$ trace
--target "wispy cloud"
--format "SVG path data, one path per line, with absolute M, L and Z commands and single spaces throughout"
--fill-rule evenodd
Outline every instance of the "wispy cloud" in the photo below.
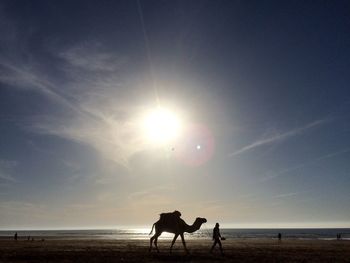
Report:
M 11 174 L 11 170 L 18 165 L 17 161 L 12 160 L 0 159 L 0 181 L 3 180 L 9 182 L 17 182 L 17 180 Z
M 329 121 L 329 119 L 325 119 L 323 120 L 318 120 L 301 127 L 295 128 L 289 131 L 275 135 L 271 137 L 261 139 L 250 144 L 236 151 L 229 154 L 229 157 L 232 157 L 241 154 L 258 147 L 277 142 L 302 134 L 310 129 L 321 125 Z
M 335 157 L 341 155 L 348 153 L 350 153 L 350 148 L 346 148 L 341 150 L 324 155 L 317 157 L 309 161 L 305 162 L 289 167 L 271 175 L 265 177 L 260 180 L 262 182 L 270 180 L 287 174 L 296 170 L 302 169 L 303 168 L 317 163 L 321 161 Z
M 296 196 L 301 192 L 293 192 L 289 193 L 280 194 L 270 197 L 273 199 L 286 198 L 294 196 Z
M 0 170 L 0 181 L 1 179 L 3 180 L 11 182 L 16 182 L 16 181 L 13 176 Z
M 0 208 L 5 209 L 12 211 L 16 213 L 20 213 L 21 211 L 32 212 L 30 213 L 40 212 L 38 211 L 43 212 L 44 205 L 40 205 L 25 201 L 2 201 L 4 202 L 0 202 Z
M 43 71 L 38 69 L 34 65 L 23 63 L 20 61 L 10 61 L 5 59 L 0 62 L 0 82 L 15 88 L 26 90 L 30 90 L 38 92 L 42 94 L 60 106 L 75 112 L 80 112 L 80 110 L 75 103 L 67 99 L 62 93 L 64 93 L 62 88 L 60 93 L 59 89 L 56 84 L 49 80 L 49 78 Z
M 133 192 L 128 195 L 128 199 L 133 200 L 143 199 L 148 196 L 154 195 L 154 193 L 161 194 L 165 194 L 171 192 L 172 192 L 176 189 L 175 188 L 174 186 L 166 185 L 158 185 L 141 191 Z
M 85 43 L 72 47 L 59 53 L 58 57 L 60 57 L 67 62 L 73 67 L 77 69 L 81 69 L 96 73 L 97 72 L 114 72 L 121 68 L 125 62 L 126 58 L 116 54 L 104 49 L 103 45 L 97 42 L 93 42 L 87 43 Z
M 104 157 L 114 161 L 125 167 L 129 167 L 129 160 L 132 155 L 145 149 L 145 145 L 139 130 L 139 114 L 142 110 L 138 105 L 137 97 L 133 96 L 126 87 L 122 86 L 118 76 L 118 72 L 126 60 L 125 56 L 120 56 L 103 48 L 101 44 L 94 43 L 90 44 L 85 43 L 62 50 L 56 49 L 51 50 L 56 59 L 61 61 L 59 70 L 65 74 L 64 84 L 48 74 L 35 62 L 24 62 L 18 59 L 0 61 L 0 82 L 5 83 L 11 87 L 39 92 L 55 103 L 51 104 L 52 109 L 42 115 L 32 116 L 29 120 L 23 120 L 22 125 L 25 128 L 37 133 L 55 135 L 70 140 L 89 145 Z
M 35 223 L 41 220 L 44 221 L 52 214 L 49 212 L 50 208 L 43 204 L 33 203 L 29 201 L 0 201 L 0 210 L 2 211 L 2 215 L 0 218 L 0 225 L 3 226 L 12 227 L 16 226 L 16 227 L 21 225 L 26 228 L 31 225 L 39 226 Z M 16 220 L 12 219 L 16 218 Z

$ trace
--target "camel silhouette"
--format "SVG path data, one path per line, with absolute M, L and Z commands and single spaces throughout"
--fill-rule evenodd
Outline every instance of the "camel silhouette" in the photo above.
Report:
M 180 218 L 181 212 L 175 211 L 171 213 L 164 213 L 160 214 L 160 219 L 153 224 L 151 231 L 149 235 L 151 235 L 155 227 L 155 234 L 151 237 L 150 242 L 150 246 L 149 251 L 153 250 L 152 249 L 152 245 L 153 241 L 156 249 L 159 254 L 159 250 L 157 244 L 158 237 L 164 232 L 174 233 L 175 235 L 172 241 L 170 248 L 170 254 L 174 244 L 179 235 L 180 235 L 186 253 L 188 253 L 188 249 L 187 249 L 184 237 L 184 232 L 191 233 L 195 232 L 195 231 L 199 230 L 202 224 L 208 221 L 204 218 L 197 217 L 195 221 L 192 225 L 188 225 L 184 220 Z

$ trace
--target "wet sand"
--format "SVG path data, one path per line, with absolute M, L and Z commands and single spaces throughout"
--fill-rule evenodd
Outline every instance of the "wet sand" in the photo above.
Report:
M 187 244 L 190 254 L 186 255 L 184 251 L 180 240 L 176 242 L 172 255 L 168 252 L 171 240 L 161 240 L 157 243 L 160 249 L 160 254 L 155 251 L 148 252 L 148 248 L 149 244 L 148 240 L 103 240 L 99 239 L 91 240 L 47 239 L 44 241 L 30 241 L 22 240 L 16 241 L 12 240 L 0 239 L 0 262 L 213 262 L 324 262 L 350 262 L 350 241 L 322 240 L 283 240 L 281 241 L 269 239 L 236 239 L 222 241 L 225 255 L 221 256 L 218 249 L 212 254 L 208 253 L 212 242 L 209 240 L 187 240 Z

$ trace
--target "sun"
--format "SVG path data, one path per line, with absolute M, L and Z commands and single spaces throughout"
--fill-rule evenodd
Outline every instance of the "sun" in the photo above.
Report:
M 172 141 L 178 137 L 180 133 L 181 127 L 181 122 L 177 114 L 173 111 L 163 108 L 159 107 L 147 113 L 144 119 L 144 129 L 146 137 L 153 143 L 162 144 L 168 143 Z

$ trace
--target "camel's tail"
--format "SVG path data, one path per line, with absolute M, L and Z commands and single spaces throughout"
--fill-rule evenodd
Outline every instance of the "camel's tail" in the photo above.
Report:
M 155 222 L 152 226 L 151 232 L 148 234 L 151 235 L 152 234 L 155 224 Z

